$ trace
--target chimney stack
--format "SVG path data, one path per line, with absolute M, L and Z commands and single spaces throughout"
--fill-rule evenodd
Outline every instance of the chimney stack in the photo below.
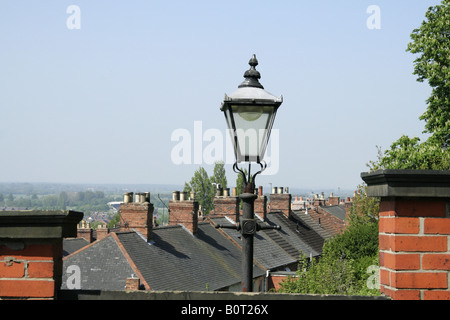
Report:
M 283 187 L 277 187 L 279 188 L 274 188 L 277 193 L 274 193 L 270 195 L 270 211 L 273 212 L 282 212 L 286 217 L 290 217 L 291 205 L 292 195 L 289 193 L 283 193 Z
M 267 220 L 267 197 L 263 195 L 263 187 L 259 185 L 258 192 L 258 196 L 255 200 L 254 205 L 254 211 L 255 215 L 257 215 L 265 221 Z
M 93 241 L 93 231 L 90 227 L 89 223 L 84 220 L 82 220 L 80 224 L 77 227 L 77 237 L 86 239 L 89 243 L 92 243 Z
M 328 199 L 328 205 L 332 206 L 339 205 L 340 203 L 340 197 L 338 196 L 334 196 L 333 193 L 330 193 L 330 195 Z
M 140 286 L 140 279 L 136 277 L 135 278 L 133 274 L 132 277 L 126 279 L 126 283 L 125 288 L 126 291 L 138 291 Z
M 198 229 L 198 219 L 199 203 L 194 200 L 186 200 L 186 192 L 173 191 L 173 199 L 169 203 L 169 225 L 182 225 L 193 234 L 196 234 Z M 179 195 L 179 197 L 176 196 Z
M 240 201 L 239 197 L 235 195 L 235 188 L 233 188 L 233 195 L 229 197 L 229 189 L 224 189 L 223 196 L 215 196 L 213 202 L 214 200 L 214 217 L 227 217 L 236 223 L 239 221 L 239 207 Z
M 101 240 L 106 237 L 109 233 L 109 228 L 106 227 L 108 226 L 103 226 L 103 224 L 99 224 L 99 225 L 96 230 L 96 239 L 97 241 Z
M 120 222 L 120 231 L 134 230 L 138 232 L 142 235 L 149 241 L 151 238 L 151 233 L 153 226 L 153 216 L 154 206 L 149 202 L 150 198 L 150 193 L 136 193 L 135 202 L 126 202 L 132 199 L 133 193 L 126 193 L 124 196 L 124 203 L 121 204 L 119 210 L 121 219 Z

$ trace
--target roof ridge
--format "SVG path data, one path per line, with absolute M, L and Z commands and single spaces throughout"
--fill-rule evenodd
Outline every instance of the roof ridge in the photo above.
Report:
M 110 233 L 103 238 L 102 239 L 93 241 L 85 246 L 64 257 L 63 256 L 63 261 L 68 259 L 68 258 L 85 250 L 97 244 L 98 244 L 105 239 L 109 238 L 115 232 L 111 233 Z M 74 238 L 77 239 L 79 238 Z

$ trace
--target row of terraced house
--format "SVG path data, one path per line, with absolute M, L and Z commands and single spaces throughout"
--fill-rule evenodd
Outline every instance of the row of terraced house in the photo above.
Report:
M 208 216 L 201 215 L 198 201 L 192 199 L 182 192 L 173 192 L 173 198 L 169 203 L 169 225 L 157 227 L 153 214 L 154 207 L 148 194 L 124 194 L 124 202 L 120 206 L 120 222 L 118 227 L 110 230 L 104 227 L 93 230 L 85 223 L 79 223 L 76 238 L 63 239 L 63 262 L 62 289 L 103 290 L 237 291 L 241 291 L 241 233 L 232 229 L 215 227 L 219 225 L 236 225 L 241 213 L 239 196 L 231 195 L 228 189 L 217 193 L 214 199 L 214 209 Z M 260 186 L 254 208 L 256 217 L 261 225 L 278 225 L 281 229 L 263 229 L 255 235 L 253 277 L 255 291 L 265 292 L 277 287 L 287 275 L 294 275 L 299 257 L 302 253 L 311 259 L 320 257 L 325 240 L 343 231 L 351 202 L 348 197 L 345 201 L 331 195 L 327 200 L 322 196 L 307 205 L 298 198 L 293 199 L 291 194 L 276 191 L 267 197 Z

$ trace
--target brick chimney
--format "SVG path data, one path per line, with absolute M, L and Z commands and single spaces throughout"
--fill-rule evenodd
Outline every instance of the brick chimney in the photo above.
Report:
M 134 230 L 138 232 L 143 236 L 149 241 L 151 238 L 151 234 L 153 226 L 153 215 L 154 207 L 152 203 L 150 203 L 150 193 L 135 193 L 135 202 L 132 202 L 132 193 L 126 193 L 124 196 L 124 203 L 121 204 L 119 209 L 120 215 L 120 231 L 125 231 Z
M 288 217 L 290 216 L 292 195 L 289 193 L 283 193 L 283 188 L 281 187 L 275 188 L 277 187 L 273 188 L 272 192 L 276 191 L 278 193 L 272 193 L 270 196 L 270 203 L 269 201 L 270 212 L 279 212 L 281 211 L 284 215 Z
M 418 170 L 380 170 L 370 173 L 362 173 L 361 177 L 368 184 L 367 195 L 381 198 L 379 213 L 379 250 L 380 272 L 380 291 L 395 300 L 450 300 L 449 272 L 450 268 L 450 171 Z
M 258 198 L 255 199 L 254 206 L 254 213 L 264 220 L 265 222 L 267 219 L 267 197 L 263 195 L 263 187 L 259 185 L 258 192 Z
M 327 204 L 327 205 L 331 206 L 335 206 L 340 204 L 340 197 L 332 195 L 334 194 L 332 193 L 331 193 L 328 199 Z
M 93 230 L 90 226 L 89 223 L 84 220 L 83 219 L 77 227 L 77 237 L 86 239 L 89 243 L 92 243 L 93 241 Z
M 126 279 L 126 283 L 125 288 L 126 291 L 138 291 L 140 288 L 140 279 L 136 277 L 132 276 L 132 277 Z
M 101 240 L 106 237 L 109 233 L 109 228 L 101 224 L 100 224 L 96 230 L 96 239 L 97 241 Z
M 239 221 L 239 208 L 240 200 L 238 196 L 229 196 L 229 189 L 225 189 L 223 195 L 224 196 L 218 196 L 214 197 L 214 217 L 227 217 L 236 223 Z
M 195 234 L 197 233 L 198 225 L 198 219 L 199 203 L 194 200 L 186 200 L 187 196 L 186 192 L 173 191 L 173 197 L 171 201 L 169 201 L 169 225 L 181 225 L 185 227 L 190 233 Z

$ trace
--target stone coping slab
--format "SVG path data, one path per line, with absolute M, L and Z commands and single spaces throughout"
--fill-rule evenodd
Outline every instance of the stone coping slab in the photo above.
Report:
M 388 170 L 378 170 L 371 172 L 365 172 L 361 173 L 361 178 L 368 186 L 367 190 L 368 196 L 377 197 L 414 197 L 437 198 L 450 198 L 450 170 L 443 171 L 437 170 L 396 170 L 390 169 Z
M 77 224 L 83 217 L 83 212 L 59 210 L 61 211 L 20 210 L 15 211 L 0 211 L 0 239 L 45 239 L 69 237 L 77 237 Z

